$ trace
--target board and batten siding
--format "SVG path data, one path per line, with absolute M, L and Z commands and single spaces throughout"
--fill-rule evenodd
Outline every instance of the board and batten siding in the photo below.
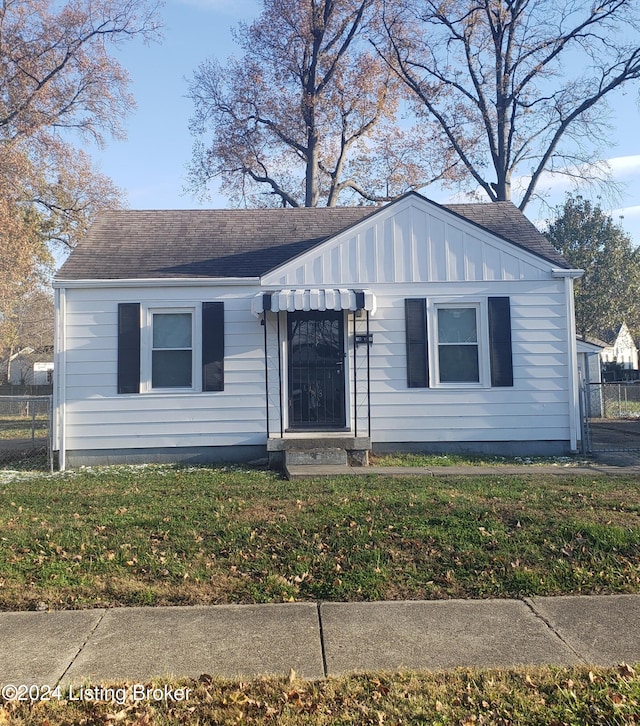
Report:
M 171 447 L 229 446 L 264 444 L 266 433 L 264 397 L 264 353 L 262 329 L 251 312 L 249 302 L 256 289 L 209 286 L 164 287 L 142 285 L 133 287 L 68 288 L 65 295 L 64 388 L 65 393 L 64 430 L 66 451 Z M 203 301 L 224 301 L 225 332 L 224 391 L 172 393 L 117 394 L 117 362 L 118 302 L 139 302 L 144 305 L 170 308 L 174 305 L 198 305 Z
M 262 284 L 287 287 L 307 287 L 320 284 L 355 287 L 377 283 L 422 283 L 521 280 L 543 280 L 549 277 L 550 263 L 496 237 L 489 232 L 439 207 L 414 198 L 407 198 L 381 211 L 371 219 L 367 219 L 323 244 L 320 249 L 313 249 L 263 277 Z

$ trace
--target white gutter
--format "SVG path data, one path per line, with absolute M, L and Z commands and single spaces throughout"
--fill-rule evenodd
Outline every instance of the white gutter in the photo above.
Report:
M 568 375 L 569 409 L 570 447 L 572 453 L 577 453 L 578 431 L 580 431 L 579 394 L 579 386 L 577 356 L 577 348 L 573 284 L 573 280 L 582 277 L 584 270 L 576 269 L 552 269 L 552 276 L 556 279 L 564 279 L 566 315 L 568 326 Z
M 101 288 L 138 287 L 146 285 L 160 285 L 164 287 L 182 287 L 209 286 L 254 285 L 260 283 L 260 277 L 238 277 L 232 278 L 228 277 L 220 278 L 209 277 L 205 278 L 151 278 L 103 279 L 96 279 L 54 280 L 53 288 Z
M 54 434 L 52 438 L 54 448 L 59 451 L 59 469 L 64 472 L 66 465 L 65 436 L 66 432 L 66 289 L 58 286 L 55 290 L 54 327 L 55 332 L 54 343 L 54 379 L 53 400 L 54 414 L 53 418 L 54 426 Z

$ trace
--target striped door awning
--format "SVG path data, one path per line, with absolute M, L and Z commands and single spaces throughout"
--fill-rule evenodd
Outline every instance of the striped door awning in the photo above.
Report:
M 376 298 L 372 291 L 364 289 L 333 288 L 329 289 L 312 288 L 308 289 L 285 289 L 262 292 L 255 296 L 252 303 L 253 314 L 258 315 L 266 311 L 276 313 L 282 311 L 290 312 L 301 311 L 347 310 L 352 311 L 365 310 L 374 315 L 376 308 Z

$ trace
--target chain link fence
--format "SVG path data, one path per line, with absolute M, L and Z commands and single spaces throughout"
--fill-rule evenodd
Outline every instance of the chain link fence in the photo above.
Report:
M 616 419 L 640 419 L 640 381 L 627 382 L 593 383 L 589 385 L 589 414 L 591 418 Z
M 588 384 L 583 391 L 584 395 L 583 416 L 583 453 L 620 452 L 640 452 L 640 382 L 636 381 Z
M 0 396 L 0 469 L 27 470 L 53 470 L 52 438 L 52 396 L 24 396 Z

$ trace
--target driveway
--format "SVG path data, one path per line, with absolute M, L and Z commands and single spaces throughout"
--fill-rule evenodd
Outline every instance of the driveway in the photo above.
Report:
M 640 465 L 640 419 L 591 419 L 590 423 L 592 451 L 598 462 L 605 464 L 624 466 Z

